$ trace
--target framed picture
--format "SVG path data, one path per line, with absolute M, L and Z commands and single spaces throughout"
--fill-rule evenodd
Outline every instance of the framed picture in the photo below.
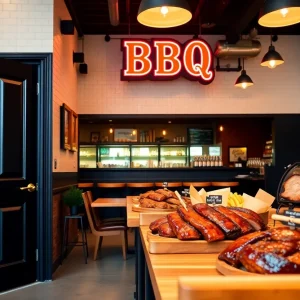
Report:
M 237 147 L 229 147 L 229 162 L 234 162 L 247 161 L 247 147 L 241 147 L 235 146 Z
M 100 132 L 91 132 L 90 141 L 92 143 L 96 143 L 100 142 Z
M 60 124 L 61 128 L 60 133 L 60 139 L 61 149 L 68 150 L 72 149 L 71 148 L 72 140 L 72 115 L 73 113 L 71 109 L 65 104 L 63 104 L 60 109 L 61 117 Z
M 76 152 L 78 148 L 77 143 L 78 145 L 78 118 L 77 114 L 73 111 L 72 110 L 71 121 L 72 125 L 71 134 L 71 150 L 75 152 Z
M 137 130 L 135 129 L 115 129 L 114 132 L 114 142 L 137 142 Z
M 214 144 L 214 138 L 213 129 L 209 128 L 188 128 L 188 141 L 190 144 L 209 145 Z

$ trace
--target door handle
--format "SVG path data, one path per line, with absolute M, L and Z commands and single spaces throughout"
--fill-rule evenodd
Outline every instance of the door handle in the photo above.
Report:
M 20 187 L 20 190 L 28 190 L 28 192 L 34 192 L 36 190 L 36 186 L 34 184 L 30 183 L 26 186 L 28 187 Z

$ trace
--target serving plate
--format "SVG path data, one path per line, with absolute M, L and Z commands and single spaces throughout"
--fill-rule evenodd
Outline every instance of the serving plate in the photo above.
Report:
M 228 276 L 232 275 L 251 276 L 262 276 L 262 274 L 258 274 L 249 272 L 240 268 L 238 268 L 231 266 L 225 262 L 221 260 L 217 259 L 216 264 L 216 269 L 222 274 Z

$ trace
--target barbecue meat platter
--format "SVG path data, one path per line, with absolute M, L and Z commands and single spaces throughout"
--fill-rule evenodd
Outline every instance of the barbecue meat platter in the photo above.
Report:
M 178 206 L 177 210 L 166 215 L 166 217 L 161 218 L 151 223 L 149 227 L 152 233 L 153 234 L 157 234 L 162 237 L 172 238 L 176 238 L 180 240 L 204 240 L 210 243 L 225 240 L 234 240 L 249 233 L 265 230 L 266 226 L 260 216 L 254 212 L 246 208 L 217 206 L 213 207 L 203 203 L 199 203 L 194 205 L 188 204 L 186 209 L 182 206 Z
M 180 202 L 178 198 L 174 192 L 167 189 L 158 189 L 154 191 L 152 190 L 140 195 L 139 197 L 135 197 L 134 200 L 134 204 L 132 208 L 134 211 L 149 210 L 154 210 L 158 211 L 159 210 L 172 211 L 176 210 L 179 206 Z M 190 202 L 189 198 L 187 198 L 183 197 L 186 203 L 190 203 Z
M 226 263 L 229 267 L 227 268 L 217 262 L 217 269 L 222 273 L 226 275 L 232 275 L 226 271 L 228 270 L 232 270 L 232 267 L 256 274 L 300 274 L 300 231 L 291 229 L 288 227 L 278 227 L 263 231 L 253 232 L 239 238 L 233 242 L 219 254 L 218 259 Z

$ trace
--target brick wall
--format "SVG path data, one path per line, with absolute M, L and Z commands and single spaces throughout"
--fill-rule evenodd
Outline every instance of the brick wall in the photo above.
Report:
M 0 0 L 0 52 L 53 52 L 53 0 Z
M 181 78 L 174 81 L 164 82 L 152 82 L 148 81 L 138 82 L 120 82 L 120 70 L 122 66 L 122 54 L 120 50 L 120 40 L 114 38 L 108 43 L 104 41 L 104 36 L 85 36 L 85 57 L 89 67 L 89 74 L 78 78 L 79 105 L 78 110 L 80 114 L 217 114 L 266 113 L 300 113 L 299 96 L 300 90 L 299 79 L 300 75 L 298 47 L 300 43 L 300 36 L 279 36 L 279 40 L 275 44 L 276 50 L 285 58 L 285 64 L 273 70 L 260 66 L 261 59 L 268 49 L 270 36 L 259 36 L 262 46 L 262 51 L 256 58 L 245 60 L 245 68 L 256 85 L 246 90 L 234 87 L 235 81 L 240 74 L 236 72 L 217 72 L 214 82 L 207 86 Z M 216 40 L 225 38 L 221 36 L 204 36 L 214 50 Z M 178 36 L 174 38 L 182 42 L 192 37 L 190 36 Z
M 57 159 L 57 169 L 55 169 L 53 164 L 53 172 L 77 172 L 77 152 L 72 152 L 68 150 L 60 150 L 60 107 L 64 102 L 73 110 L 77 113 L 77 65 L 73 63 L 73 51 L 77 52 L 77 34 L 73 35 L 62 35 L 60 32 L 60 19 L 71 19 L 63 0 L 54 0 L 54 22 L 53 53 L 53 159 Z

